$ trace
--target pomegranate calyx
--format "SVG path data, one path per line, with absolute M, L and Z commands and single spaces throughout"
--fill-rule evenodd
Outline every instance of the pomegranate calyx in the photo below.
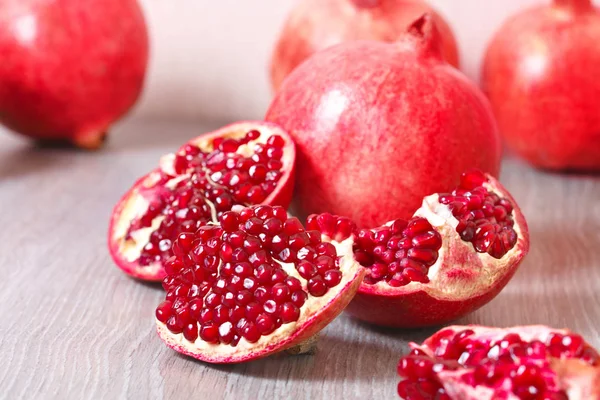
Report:
M 412 42 L 421 57 L 429 57 L 438 60 L 443 60 L 442 43 L 441 35 L 431 13 L 430 12 L 426 12 L 412 23 L 408 28 L 405 37 L 411 42 Z M 403 43 L 403 39 L 402 36 L 398 42 Z

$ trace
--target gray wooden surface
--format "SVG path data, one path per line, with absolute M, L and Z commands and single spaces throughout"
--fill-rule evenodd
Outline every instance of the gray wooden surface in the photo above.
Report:
M 112 206 L 136 178 L 155 166 L 160 155 L 175 149 L 187 139 L 215 126 L 128 122 L 116 129 L 103 151 L 91 153 L 31 146 L 27 141 L 0 131 L 0 268 L 3 277 L 0 292 L 0 399 L 148 399 L 152 398 L 193 399 L 396 399 L 396 364 L 410 340 L 421 340 L 434 331 L 394 331 L 369 327 L 342 315 L 322 332 L 317 354 L 312 356 L 276 357 L 236 366 L 209 366 L 179 355 L 165 347 L 154 332 L 153 311 L 163 295 L 160 286 L 139 283 L 126 277 L 112 263 L 106 249 L 106 229 Z M 490 304 L 460 322 L 502 326 L 539 323 L 579 330 L 593 345 L 600 345 L 600 176 L 554 175 L 534 171 L 516 160 L 507 160 L 501 179 L 520 203 L 531 227 L 532 251 L 509 286 Z

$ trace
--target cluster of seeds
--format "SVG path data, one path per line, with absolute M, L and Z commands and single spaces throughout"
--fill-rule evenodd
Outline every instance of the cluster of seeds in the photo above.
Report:
M 330 243 L 322 242 L 320 232 L 305 230 L 297 218 L 288 218 L 284 207 L 258 206 L 244 209 L 239 213 L 231 211 L 223 213 L 219 218 L 220 225 L 202 226 L 197 232 L 181 234 L 173 245 L 174 256 L 167 261 L 165 268 L 167 275 L 162 285 L 167 292 L 166 299 L 156 310 L 156 318 L 165 324 L 172 333 L 182 333 L 188 341 L 194 341 L 199 338 L 205 342 L 236 345 L 242 338 L 251 343 L 258 341 L 261 336 L 270 334 L 282 325 L 299 320 L 302 308 L 309 297 L 320 297 L 340 283 L 342 278 L 336 248 Z
M 567 394 L 556 386 L 556 376 L 550 368 L 549 358 L 577 358 L 591 365 L 598 365 L 600 361 L 598 353 L 586 344 L 579 335 L 573 334 L 552 333 L 545 342 L 534 340 L 526 342 L 517 333 L 510 333 L 497 340 L 491 341 L 483 341 L 477 338 L 473 330 L 467 329 L 458 332 L 448 329 L 437 334 L 433 342 L 434 358 L 419 349 L 413 349 L 409 355 L 401 359 L 398 368 L 399 375 L 405 379 L 398 384 L 399 395 L 406 400 L 451 400 L 437 378 L 439 371 L 464 369 L 468 371 L 461 377 L 465 383 L 473 387 L 481 385 L 496 389 L 499 397 L 505 398 L 508 390 L 522 400 L 568 400 Z M 507 386 L 506 380 L 512 382 Z
M 255 141 L 262 135 L 258 130 L 251 130 L 241 139 L 225 138 L 218 138 L 213 141 L 212 148 L 206 152 L 199 148 L 190 144 L 185 145 L 175 156 L 173 166 L 177 176 L 172 176 L 161 170 L 161 177 L 155 186 L 149 190 L 153 192 L 152 203 L 144 214 L 132 222 L 126 238 L 130 238 L 134 232 L 142 228 L 149 227 L 154 219 L 161 215 L 165 217 L 142 251 L 138 261 L 140 265 L 148 265 L 154 262 L 164 262 L 172 255 L 171 248 L 172 242 L 182 233 L 195 231 L 213 218 L 209 201 L 214 208 L 218 216 L 231 209 L 236 204 L 245 205 L 260 204 L 274 191 L 282 175 L 284 139 L 278 135 L 271 135 L 264 144 Z M 174 188 L 167 188 L 166 184 L 181 175 L 188 175 L 190 178 L 179 181 Z
M 448 205 L 454 215 L 459 221 L 456 230 L 464 241 L 471 242 L 478 253 L 487 253 L 493 257 L 500 259 L 517 244 L 518 237 L 513 228 L 514 222 L 512 216 L 513 206 L 509 200 L 501 197 L 482 186 L 487 180 L 484 174 L 476 170 L 462 175 L 460 185 L 452 193 L 440 194 L 439 199 L 440 203 Z
M 365 229 L 360 231 L 357 236 L 354 251 L 356 260 L 362 265 L 368 268 L 369 272 L 365 279 L 365 283 L 372 284 L 384 281 L 392 287 L 399 287 L 414 282 L 429 283 L 428 270 L 438 260 L 438 252 L 442 244 L 442 237 L 431 225 L 426 219 L 416 217 L 407 222 L 403 220 L 396 220 L 391 225 L 374 230 Z

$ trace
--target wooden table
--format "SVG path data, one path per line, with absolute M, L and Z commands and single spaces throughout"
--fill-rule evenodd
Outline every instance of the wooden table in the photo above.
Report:
M 0 267 L 4 275 L 0 298 L 0 398 L 79 399 L 155 398 L 196 399 L 396 399 L 396 364 L 410 340 L 421 341 L 434 330 L 400 331 L 373 328 L 342 315 L 323 331 L 315 356 L 276 357 L 234 366 L 209 366 L 172 352 L 157 337 L 152 313 L 164 294 L 160 286 L 140 283 L 128 278 L 113 265 L 106 248 L 107 225 L 112 207 L 136 178 L 155 166 L 160 155 L 175 149 L 187 139 L 216 126 L 129 121 L 116 129 L 103 151 L 89 153 L 64 149 L 39 148 L 20 138 L 0 131 L 0 202 L 2 209 L 0 236 Z M 507 160 L 501 177 L 521 206 L 530 223 L 532 250 L 509 286 L 492 303 L 459 322 L 502 326 L 538 323 L 573 329 L 583 334 L 595 347 L 600 345 L 600 176 L 554 175 L 535 171 L 517 161 Z

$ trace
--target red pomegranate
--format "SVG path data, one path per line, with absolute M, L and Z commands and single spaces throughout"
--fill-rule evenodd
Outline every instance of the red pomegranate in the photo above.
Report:
M 489 97 L 498 120 L 499 126 L 508 146 L 534 166 L 557 170 L 600 170 L 600 83 L 597 78 L 600 67 L 600 13 L 589 0 L 554 0 L 552 4 L 536 7 L 512 17 L 500 28 L 488 48 L 482 73 L 482 84 Z
M 132 107 L 142 90 L 148 56 L 148 39 L 144 18 L 136 0 L 0 0 L 0 52 L 2 59 L 0 66 L 0 122 L 16 132 L 38 139 L 67 141 L 84 148 L 95 148 L 100 146 L 110 125 Z
M 462 175 L 460 185 L 450 193 L 435 194 L 425 197 L 422 205 L 410 220 L 397 219 L 375 229 L 363 229 L 355 234 L 354 252 L 356 260 L 369 270 L 356 296 L 347 309 L 351 315 L 373 324 L 395 327 L 418 327 L 442 324 L 460 317 L 480 307 L 493 299 L 510 280 L 529 248 L 529 238 L 527 224 L 514 199 L 498 181 L 477 171 L 471 171 Z M 307 225 L 308 229 L 318 229 L 326 235 L 336 231 L 329 214 L 309 216 Z
M 267 204 L 287 206 L 291 202 L 294 174 L 295 148 L 288 134 L 273 124 L 261 122 L 240 122 L 191 140 L 175 153 L 163 157 L 158 168 L 138 180 L 117 204 L 111 217 L 108 236 L 109 248 L 113 260 L 124 272 L 139 279 L 159 281 L 165 277 L 164 264 L 172 255 L 172 244 L 180 233 L 191 232 L 210 222 L 216 222 L 218 217 L 236 205 Z
M 398 392 L 404 400 L 495 400 L 499 399 L 516 400 L 600 400 L 600 356 L 581 336 L 566 330 L 553 329 L 543 326 L 523 326 L 504 329 L 478 326 L 452 326 L 443 329 L 429 338 L 421 345 L 411 343 L 411 353 L 400 360 L 397 373 L 404 379 L 398 384 Z
M 496 175 L 500 164 L 500 142 L 492 112 L 484 96 L 469 80 L 442 59 L 438 32 L 430 17 L 425 15 L 414 23 L 396 43 L 358 41 L 338 45 L 316 54 L 289 75 L 268 110 L 266 119 L 282 126 L 293 138 L 298 149 L 297 170 L 297 204 L 300 215 L 327 212 L 350 217 L 361 227 L 374 227 L 396 218 L 410 218 L 425 195 L 448 190 L 457 184 L 462 172 L 474 168 Z
M 182 353 L 206 362 L 217 363 L 233 363 L 257 359 L 280 351 L 303 352 L 309 349 L 311 338 L 339 314 L 352 298 L 366 271 L 354 260 L 352 252 L 353 238 L 350 220 L 340 217 L 336 222 L 335 240 L 323 239 L 319 231 L 307 231 L 297 218 L 289 218 L 284 208 L 263 205 L 224 213 L 219 218 L 219 224 L 204 226 L 194 233 L 181 233 L 173 245 L 174 256 L 166 262 L 167 276 L 163 282 L 167 295 L 156 311 L 158 333 L 168 346 Z
M 375 40 L 389 42 L 395 42 L 413 21 L 428 11 L 440 29 L 443 56 L 451 65 L 458 66 L 459 60 L 457 46 L 451 29 L 443 19 L 426 3 L 420 0 L 305 0 L 298 3 L 289 17 L 276 44 L 271 61 L 271 82 L 275 91 L 279 89 L 283 80 L 294 69 L 313 54 L 330 46 L 353 40 Z

